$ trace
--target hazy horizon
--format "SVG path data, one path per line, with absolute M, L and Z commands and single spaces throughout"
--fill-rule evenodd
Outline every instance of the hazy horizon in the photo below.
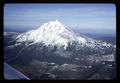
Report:
M 53 21 L 57 19 L 58 20 L 65 25 L 71 28 L 72 29 L 76 30 L 80 30 L 84 32 L 88 32 L 92 33 L 92 32 L 104 34 L 111 34 L 115 35 L 116 33 L 116 8 L 114 4 L 5 4 L 4 9 L 4 30 L 8 30 L 6 29 L 13 30 L 24 31 L 37 28 L 43 24 L 49 21 Z

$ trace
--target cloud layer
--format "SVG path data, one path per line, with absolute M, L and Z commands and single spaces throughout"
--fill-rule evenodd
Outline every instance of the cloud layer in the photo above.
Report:
M 116 28 L 116 8 L 114 4 L 6 4 L 4 7 L 4 26 L 9 26 L 13 28 L 20 27 L 24 29 L 25 28 L 35 28 L 41 25 L 42 23 L 53 20 L 59 20 L 66 25 L 74 29 L 80 29 L 103 30 L 107 30 L 115 32 Z

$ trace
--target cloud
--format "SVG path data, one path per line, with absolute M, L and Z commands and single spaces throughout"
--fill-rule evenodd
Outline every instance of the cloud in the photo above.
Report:
M 6 5 L 4 8 L 4 25 L 11 26 L 21 26 L 24 30 L 24 26 L 33 27 L 39 26 L 43 23 L 49 21 L 58 19 L 59 20 L 66 25 L 71 27 L 72 28 L 87 28 L 96 29 L 96 26 L 99 29 L 103 28 L 108 29 L 113 29 L 113 31 L 116 27 L 115 28 L 116 22 L 116 9 L 114 5 L 113 7 L 113 4 L 79 4 L 68 4 L 70 5 L 64 4 L 55 4 L 57 5 L 49 4 L 39 4 L 35 5 L 17 4 L 13 4 L 9 5 Z

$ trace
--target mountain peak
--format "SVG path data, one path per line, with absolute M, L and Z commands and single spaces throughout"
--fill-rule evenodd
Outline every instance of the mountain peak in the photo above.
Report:
M 58 20 L 56 20 L 54 21 L 59 23 L 61 21 Z
M 57 20 L 54 20 L 56 21 L 52 21 L 55 22 L 57 24 L 61 24 L 61 22 Z
M 61 24 L 62 23 L 58 20 L 54 20 L 56 21 L 48 21 L 54 23 L 56 24 L 59 23 Z
M 45 23 L 37 29 L 37 30 L 41 31 L 46 32 L 58 33 L 62 31 L 66 31 L 66 29 L 64 25 L 60 22 L 57 20 L 53 21 L 50 21 L 46 23 Z
M 76 36 L 76 34 L 75 34 L 70 30 L 69 30 L 61 23 L 57 20 L 53 21 L 52 21 L 45 23 L 37 29 L 35 30 L 31 30 L 19 35 L 17 38 L 17 42 L 22 42 L 33 41 L 33 43 L 37 43 L 41 42 L 45 44 L 46 45 L 54 45 L 52 46 L 56 45 L 61 46 L 59 47 L 64 46 L 65 48 L 67 47 L 69 42 L 77 41 L 83 43 L 87 42 L 86 41 L 84 38 Z
M 51 21 L 46 24 L 48 24 L 52 26 L 52 25 L 55 26 L 64 26 L 60 21 L 56 20 L 55 21 Z

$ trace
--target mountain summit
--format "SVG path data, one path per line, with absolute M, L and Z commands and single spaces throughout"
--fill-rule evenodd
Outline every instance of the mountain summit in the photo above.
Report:
M 84 44 L 86 43 L 86 39 L 80 36 L 77 36 L 72 30 L 68 29 L 68 27 L 64 25 L 57 20 L 56 21 L 52 21 L 45 23 L 39 27 L 39 28 L 35 30 L 31 30 L 21 34 L 16 37 L 18 43 L 19 42 L 32 42 L 32 44 L 41 42 L 42 43 L 43 43 L 48 46 L 49 45 L 55 46 L 53 45 L 55 45 L 66 48 L 68 45 L 68 43 L 77 42 Z

